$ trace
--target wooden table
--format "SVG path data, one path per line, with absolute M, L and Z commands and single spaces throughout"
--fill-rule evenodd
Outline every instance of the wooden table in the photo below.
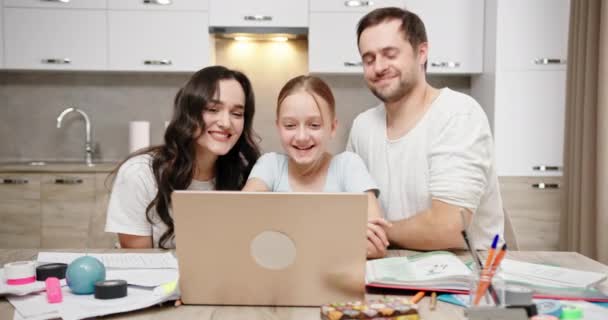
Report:
M 170 305 L 166 305 L 124 314 L 104 317 L 108 319 L 178 319 L 182 320 L 193 319 L 246 319 L 250 320 L 263 319 L 267 320 L 276 319 L 295 319 L 299 320 L 314 319 L 320 319 L 319 308 L 303 307 L 247 307 L 225 306 L 181 306 L 177 308 Z M 508 253 L 509 258 L 530 262 L 564 266 L 576 269 L 608 273 L 607 266 L 574 252 L 544 252 L 518 251 Z M 464 319 L 463 308 L 438 301 L 436 311 L 430 311 L 428 305 L 431 298 L 427 296 L 419 302 L 419 311 L 422 319 L 426 320 L 441 319 Z M 0 249 L 0 264 L 21 260 L 35 260 L 38 250 L 32 249 Z M 0 319 L 13 319 L 14 308 L 3 297 L 0 301 Z M 105 253 L 128 252 L 157 252 L 160 250 L 135 250 L 114 249 L 110 250 L 92 250 L 88 252 Z M 395 250 L 390 252 L 390 256 L 400 256 L 413 254 L 415 251 Z M 469 259 L 467 252 L 458 252 L 459 257 L 465 260 Z M 43 251 L 53 251 L 84 252 L 81 250 L 66 250 L 39 250 Z M 602 283 L 602 288 L 608 291 L 608 280 Z M 368 298 L 382 297 L 382 295 L 375 295 L 367 294 Z

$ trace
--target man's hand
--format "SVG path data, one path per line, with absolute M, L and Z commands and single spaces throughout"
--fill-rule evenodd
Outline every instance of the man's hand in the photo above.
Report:
M 392 225 L 384 219 L 380 218 L 375 218 L 368 220 L 367 233 L 367 259 L 381 258 L 385 256 L 387 252 L 387 248 L 389 245 L 386 229 L 390 228 Z

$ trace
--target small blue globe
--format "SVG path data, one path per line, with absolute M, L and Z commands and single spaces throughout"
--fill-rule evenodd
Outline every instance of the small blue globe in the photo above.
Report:
M 74 260 L 68 267 L 66 271 L 66 282 L 74 294 L 93 294 L 95 288 L 94 286 L 96 282 L 105 280 L 106 274 L 105 268 L 102 262 L 91 256 L 84 256 Z

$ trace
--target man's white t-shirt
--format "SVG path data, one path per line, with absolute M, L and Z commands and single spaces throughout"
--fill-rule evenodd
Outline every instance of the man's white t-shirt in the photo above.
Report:
M 471 97 L 444 87 L 421 119 L 406 135 L 394 140 L 388 140 L 386 133 L 386 112 L 383 104 L 362 113 L 355 118 L 346 149 L 356 153 L 362 158 L 380 189 L 380 200 L 388 220 L 392 221 L 404 219 L 430 208 L 432 198 L 457 206 L 470 209 L 474 213 L 472 222 L 469 230 L 477 248 L 486 248 L 490 246 L 494 235 L 499 234 L 502 240 L 504 224 L 502 204 L 495 168 L 493 139 L 487 117 L 478 103 Z
M 152 224 L 147 219 L 146 208 L 156 196 L 158 190 L 152 169 L 152 155 L 144 154 L 128 159 L 119 169 L 114 181 L 107 211 L 105 231 L 109 232 L 152 237 L 154 247 L 159 247 L 159 241 L 162 235 L 167 231 L 167 227 L 160 219 L 155 208 L 151 208 Z M 187 190 L 214 190 L 213 182 L 193 180 Z M 170 248 L 176 248 L 173 237 L 165 247 Z

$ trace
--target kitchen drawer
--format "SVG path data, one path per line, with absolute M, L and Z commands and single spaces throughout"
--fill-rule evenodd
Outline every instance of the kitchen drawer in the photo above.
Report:
M 310 0 L 310 12 L 368 12 L 381 7 L 404 7 L 404 0 L 380 0 L 376 1 L 360 0 L 362 1 L 354 0 L 349 1 L 345 0 Z
M 44 202 L 51 201 L 88 201 L 93 202 L 95 198 L 95 174 L 62 174 L 60 175 L 44 175 L 41 184 L 41 196 Z
M 94 209 L 94 201 L 78 200 L 75 197 L 72 201 L 55 201 L 43 202 L 41 209 L 42 214 L 41 243 L 41 248 L 85 248 L 88 244 L 90 217 Z
M 207 0 L 108 0 L 108 7 L 112 10 L 118 9 L 119 10 L 190 10 L 207 11 L 209 6 Z
M 24 7 L 47 8 L 60 8 L 83 9 L 105 9 L 107 6 L 107 0 L 72 0 L 67 2 L 47 0 L 4 0 L 4 7 Z
M 41 180 L 40 175 L 32 174 L 8 173 L 2 173 L 0 176 L 0 201 L 11 200 L 40 200 L 40 190 Z
M 504 209 L 510 214 L 515 233 L 521 250 L 558 250 L 560 225 L 561 205 L 562 200 L 561 177 L 499 177 Z

